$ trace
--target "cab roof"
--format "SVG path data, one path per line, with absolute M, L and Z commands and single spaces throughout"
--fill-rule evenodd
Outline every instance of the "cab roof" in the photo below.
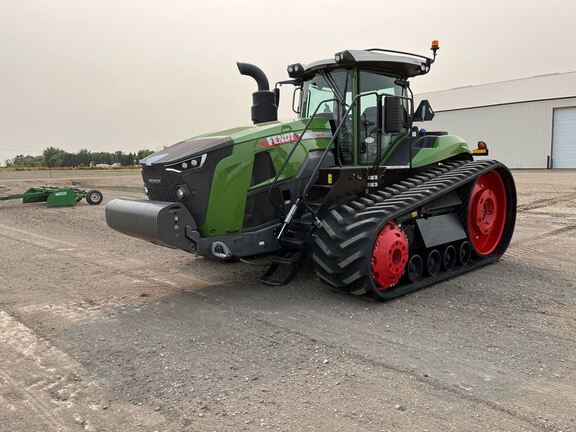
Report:
M 334 58 L 321 60 L 306 65 L 302 65 L 301 77 L 306 77 L 321 69 L 328 69 L 345 66 L 356 66 L 377 71 L 391 73 L 406 78 L 412 77 L 428 73 L 434 60 L 420 55 L 396 51 L 373 48 L 375 49 L 357 50 L 347 50 L 336 53 Z

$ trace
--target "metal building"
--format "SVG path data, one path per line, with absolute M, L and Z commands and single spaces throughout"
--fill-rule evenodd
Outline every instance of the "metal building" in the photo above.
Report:
M 444 130 L 464 138 L 472 149 L 479 140 L 487 142 L 490 153 L 489 157 L 499 160 L 512 168 L 576 168 L 576 72 L 559 73 L 487 84 L 464 87 L 418 95 L 416 103 L 423 99 L 428 99 L 436 114 L 434 120 L 418 125 L 430 131 Z

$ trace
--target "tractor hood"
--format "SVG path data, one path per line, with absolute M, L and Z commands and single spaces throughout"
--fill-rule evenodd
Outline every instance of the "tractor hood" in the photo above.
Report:
M 183 141 L 168 147 L 141 160 L 140 164 L 145 166 L 160 165 L 175 163 L 187 158 L 225 147 L 232 146 L 233 142 L 229 136 L 221 136 L 194 138 Z
M 168 147 L 141 160 L 140 164 L 146 166 L 171 164 L 176 163 L 194 156 L 199 156 L 206 153 L 248 141 L 261 139 L 274 135 L 300 131 L 304 129 L 307 119 L 283 122 L 278 121 L 263 123 L 255 125 L 230 129 L 203 135 L 188 139 Z M 313 130 L 330 130 L 330 125 L 328 120 L 319 118 L 314 120 L 310 128 Z

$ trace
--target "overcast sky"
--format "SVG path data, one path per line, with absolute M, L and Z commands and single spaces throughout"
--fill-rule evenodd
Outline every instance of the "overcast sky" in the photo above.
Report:
M 576 4 L 573 0 L 414 0 L 406 2 L 382 0 L 349 1 L 333 0 L 202 0 L 0 0 L 0 161 L 20 153 L 38 154 L 50 144 L 73 152 L 83 147 L 95 151 L 157 149 L 198 134 L 250 123 L 251 93 L 256 86 L 250 78 L 240 76 L 234 63 L 239 60 L 258 64 L 273 82 L 286 78 L 286 65 L 295 62 L 306 63 L 330 56 L 343 49 L 378 47 L 428 54 L 431 39 L 440 39 L 439 57 L 429 74 L 411 81 L 416 93 L 541 74 L 576 70 L 575 26 Z M 286 93 L 280 117 L 291 118 Z

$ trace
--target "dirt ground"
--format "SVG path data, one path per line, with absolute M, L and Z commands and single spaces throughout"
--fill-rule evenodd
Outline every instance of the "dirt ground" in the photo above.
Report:
M 5 431 L 321 431 L 576 431 L 576 171 L 516 171 L 514 175 L 519 189 L 519 212 L 516 232 L 508 253 L 498 263 L 387 303 L 373 303 L 337 294 L 318 281 L 310 267 L 289 286 L 272 288 L 256 283 L 262 269 L 241 264 L 221 264 L 126 237 L 109 229 L 104 220 L 104 206 L 92 207 L 83 202 L 74 208 L 48 209 L 43 204 L 0 203 L 0 430 Z M 121 196 L 142 197 L 139 173 L 60 172 L 50 179 L 48 172 L 0 173 L 0 194 L 19 191 L 31 185 L 80 183 L 85 187 L 101 187 L 106 201 Z

